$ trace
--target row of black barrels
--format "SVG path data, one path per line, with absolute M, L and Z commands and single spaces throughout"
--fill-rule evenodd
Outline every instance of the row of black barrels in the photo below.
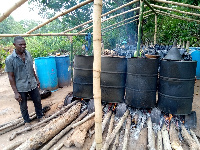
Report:
M 195 80 L 196 68 L 197 63 L 194 61 L 172 61 L 162 60 L 159 65 L 159 60 L 155 58 L 132 58 L 108 57 L 101 57 L 101 73 L 100 80 L 102 101 L 110 103 L 121 103 L 125 102 L 127 105 L 137 108 L 152 108 L 156 106 L 166 113 L 179 114 L 190 114 L 192 107 Z M 85 98 L 93 98 L 93 56 L 75 56 L 74 67 L 73 89 L 73 93 L 74 97 Z M 156 99 L 156 94 L 158 91 L 158 102 Z M 160 71 L 158 74 L 158 68 L 160 65 Z

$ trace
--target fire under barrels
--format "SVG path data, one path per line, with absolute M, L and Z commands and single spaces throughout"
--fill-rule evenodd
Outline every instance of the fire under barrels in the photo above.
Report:
M 127 105 L 138 108 L 151 108 L 155 106 L 156 104 L 156 94 L 157 86 L 158 70 L 159 60 L 155 58 L 150 58 L 152 59 L 146 58 L 138 58 L 134 57 L 136 58 L 131 58 L 127 59 L 127 70 L 126 89 L 126 97 L 125 101 Z
M 176 61 L 162 60 L 160 66 L 159 86 L 158 89 L 158 107 L 163 111 L 166 113 L 177 114 L 181 115 L 190 114 L 192 109 L 193 96 L 194 92 L 195 77 L 196 71 L 197 62 L 195 61 Z
M 94 60 L 93 56 L 86 56 L 78 55 L 76 56 L 75 57 L 74 64 L 74 68 L 73 85 L 73 93 L 74 97 L 81 98 L 93 98 L 93 58 Z
M 101 87 L 101 91 L 102 101 L 112 103 L 119 103 L 124 102 L 125 89 L 126 75 L 126 58 L 114 57 L 101 57 L 101 84 L 100 82 Z

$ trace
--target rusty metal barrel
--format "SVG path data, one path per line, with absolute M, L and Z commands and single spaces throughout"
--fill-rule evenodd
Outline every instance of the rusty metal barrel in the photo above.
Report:
M 119 103 L 124 102 L 125 89 L 126 75 L 126 58 L 114 57 L 101 57 L 101 83 L 100 81 L 101 89 L 101 93 L 102 101 L 112 103 Z
M 126 89 L 126 94 L 125 103 L 130 106 L 137 108 L 151 108 L 155 106 L 156 104 L 156 96 L 157 84 L 158 70 L 159 60 L 156 58 L 141 58 L 133 57 L 135 58 L 131 58 L 127 59 L 127 70 Z
M 181 115 L 190 114 L 192 109 L 193 96 L 194 92 L 195 77 L 196 71 L 197 62 L 195 61 L 174 61 L 162 60 L 160 66 L 159 86 L 158 87 L 158 106 L 162 111 L 166 113 L 177 114 Z
M 73 85 L 73 96 L 79 98 L 93 98 L 93 58 L 94 60 L 93 56 L 89 56 L 77 55 L 74 60 L 74 68 Z

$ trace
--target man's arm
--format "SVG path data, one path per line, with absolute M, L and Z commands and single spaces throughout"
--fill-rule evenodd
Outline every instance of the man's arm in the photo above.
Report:
M 8 72 L 8 76 L 10 84 L 15 94 L 15 99 L 19 102 L 21 102 L 22 99 L 20 94 L 18 92 L 16 86 L 15 77 L 13 72 Z
M 37 85 L 39 89 L 40 87 L 40 82 L 36 74 L 34 69 L 33 68 L 34 75 L 37 82 Z

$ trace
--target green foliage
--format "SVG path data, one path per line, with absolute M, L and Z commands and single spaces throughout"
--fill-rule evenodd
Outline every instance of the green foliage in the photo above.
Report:
M 5 61 L 6 57 L 9 55 L 9 51 L 8 53 L 7 51 L 2 48 L 4 47 L 0 47 L 0 69 L 5 67 Z

